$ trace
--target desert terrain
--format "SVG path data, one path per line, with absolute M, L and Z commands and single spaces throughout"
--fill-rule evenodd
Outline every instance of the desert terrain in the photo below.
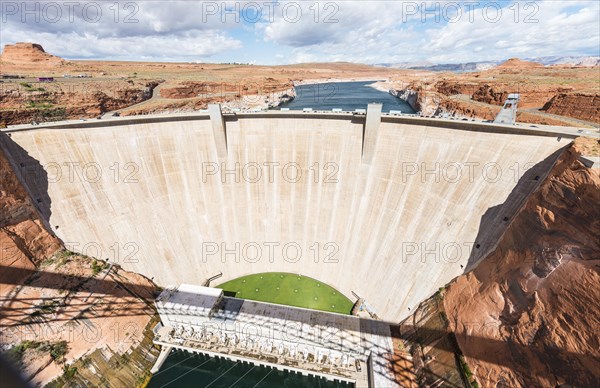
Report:
M 393 90 L 416 110 L 421 112 L 425 115 L 444 114 L 493 120 L 510 93 L 519 93 L 521 97 L 516 121 L 524 123 L 586 127 L 600 124 L 600 67 L 563 66 L 546 66 L 513 58 L 494 68 L 483 71 L 468 73 L 432 73 L 413 75 L 392 76 L 389 81 L 377 85 L 382 89 Z
M 0 95 L 0 121 L 7 125 L 37 121 L 50 121 L 61 119 L 93 118 L 106 113 L 119 110 L 122 115 L 157 113 L 182 112 L 205 109 L 209 103 L 218 102 L 226 107 L 247 110 L 278 105 L 280 99 L 293 94 L 294 82 L 305 80 L 323 80 L 337 78 L 348 80 L 370 80 L 385 79 L 390 74 L 399 72 L 370 66 L 346 63 L 330 64 L 307 64 L 275 67 L 234 64 L 158 63 L 130 62 L 70 61 L 61 59 L 45 52 L 40 45 L 22 43 L 5 48 L 0 58 L 0 67 L 3 75 L 20 75 L 23 79 L 3 79 Z M 55 82 L 38 82 L 38 77 L 53 77 Z M 87 78 L 64 78 L 64 74 L 70 77 L 84 76 Z
M 499 111 L 509 93 L 521 93 L 518 121 L 526 123 L 584 127 L 600 126 L 600 87 L 598 83 L 599 67 L 558 65 L 546 67 L 536 63 L 512 59 L 492 69 L 469 73 L 436 72 L 388 68 L 348 63 L 311 63 L 281 66 L 262 66 L 238 64 L 116 62 L 104 61 L 74 61 L 62 59 L 44 51 L 40 45 L 29 43 L 19 43 L 5 47 L 0 58 L 0 68 L 3 78 L 0 87 L 0 124 L 6 125 L 67 119 L 92 118 L 117 112 L 123 115 L 187 112 L 206 108 L 209 103 L 221 103 L 225 109 L 253 110 L 274 107 L 294 97 L 294 85 L 332 80 L 367 80 L 380 81 L 373 85 L 382 91 L 389 91 L 405 100 L 417 111 L 424 115 L 441 115 L 492 120 Z M 53 82 L 38 82 L 39 77 L 53 77 Z M 15 76 L 24 78 L 5 78 Z

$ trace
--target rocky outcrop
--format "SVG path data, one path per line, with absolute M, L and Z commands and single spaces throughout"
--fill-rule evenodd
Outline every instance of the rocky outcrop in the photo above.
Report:
M 103 376 L 111 376 L 112 381 L 91 385 L 114 386 L 136 386 L 124 383 L 146 375 L 158 353 L 151 343 L 150 323 L 155 321 L 156 312 L 151 304 L 157 294 L 157 288 L 150 280 L 140 275 L 123 270 L 117 265 L 110 266 L 105 262 L 63 250 L 42 262 L 33 269 L 20 269 L 21 279 L 10 278 L 0 291 L 1 303 L 0 325 L 2 332 L 0 339 L 0 350 L 5 351 L 27 378 L 37 385 L 43 385 L 60 376 L 67 381 L 76 373 L 84 379 L 91 379 L 96 375 L 95 382 Z M 144 348 L 135 361 L 130 358 L 141 344 Z M 60 358 L 53 349 L 62 342 Z M 89 386 L 90 382 L 83 381 L 82 386 Z
M 480 385 L 487 387 L 530 386 L 558 386 L 565 383 L 574 386 L 594 386 L 600 379 L 600 346 L 597 331 L 600 326 L 600 242 L 597 238 L 600 234 L 600 176 L 598 171 L 585 167 L 577 158 L 586 147 L 598 155 L 598 141 L 578 139 L 560 158 L 552 171 L 510 225 L 494 252 L 481 262 L 475 270 L 454 280 L 447 288 L 444 304 L 450 329 L 455 332 L 458 344 Z
M 81 111 L 80 117 L 96 116 L 108 112 L 121 109 L 147 100 L 152 97 L 153 90 L 159 84 L 158 81 L 147 82 L 144 87 L 128 87 L 107 92 L 98 90 L 91 94 L 85 96 L 77 106 Z M 69 117 L 77 116 L 76 109 L 67 109 L 67 113 Z
M 9 125 L 83 118 L 92 118 L 104 113 L 124 108 L 151 99 L 154 90 L 161 81 L 112 81 L 99 84 L 92 82 L 77 87 L 64 83 L 40 84 L 12 84 L 0 91 L 0 122 L 2 126 Z
M 538 108 L 544 105 L 551 97 L 557 93 L 569 92 L 571 88 L 557 87 L 531 87 L 511 84 L 497 83 L 493 85 L 486 83 L 476 87 L 471 96 L 471 100 L 494 105 L 502 106 L 510 93 L 517 93 L 520 95 L 519 108 Z
M 471 97 L 475 101 L 483 102 L 488 104 L 497 105 L 503 105 L 506 100 L 508 96 L 509 92 L 505 90 L 499 90 L 493 86 L 488 84 L 484 84 L 477 88 Z
M 186 81 L 176 86 L 170 87 L 163 87 L 160 91 L 160 97 L 167 99 L 179 99 L 194 98 L 202 96 L 217 95 L 224 93 L 238 94 L 240 92 L 239 88 L 234 85 L 226 85 L 214 82 L 208 82 Z
M 0 57 L 0 61 L 14 64 L 27 63 L 35 63 L 39 65 L 47 65 L 54 66 L 59 65 L 63 62 L 62 58 L 50 54 L 46 52 L 40 44 L 25 42 L 20 42 L 13 45 L 5 45 L 4 49 Z
M 572 93 L 561 93 L 554 96 L 546 103 L 542 109 L 548 113 L 576 118 L 577 119 L 600 123 L 600 94 Z
M 202 97 L 206 98 L 215 97 L 224 97 L 229 95 L 238 98 L 245 96 L 262 95 L 267 95 L 281 91 L 290 89 L 292 85 L 288 83 L 274 83 L 272 79 L 266 79 L 259 83 L 254 81 L 246 81 L 238 83 L 224 82 L 210 82 L 188 81 L 183 82 L 175 86 L 167 87 L 162 87 L 160 91 L 160 97 L 167 99 L 184 99 Z
M 419 94 L 417 91 L 410 89 L 406 89 L 402 90 L 390 90 L 390 94 L 409 104 L 412 109 L 417 112 L 421 111 L 421 104 L 419 100 Z
M 467 95 L 472 93 L 474 89 L 478 87 L 477 83 L 467 82 L 459 82 L 446 80 L 436 82 L 434 87 L 436 92 L 447 96 L 463 94 Z

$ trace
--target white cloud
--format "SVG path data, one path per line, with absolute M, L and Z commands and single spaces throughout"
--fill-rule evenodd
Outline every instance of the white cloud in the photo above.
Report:
M 514 56 L 531 57 L 548 55 L 583 54 L 596 54 L 600 43 L 600 22 L 597 17 L 598 13 L 598 3 L 591 7 L 585 8 L 571 15 L 564 12 L 565 8 L 572 7 L 574 3 L 546 1 L 537 3 L 539 8 L 532 17 L 531 23 L 524 22 L 524 18 L 534 10 L 525 13 L 521 10 L 519 22 L 515 22 L 513 10 L 503 9 L 503 17 L 493 23 L 479 10 L 475 10 L 472 24 L 468 18 L 464 18 L 458 23 L 448 24 L 441 28 L 427 30 L 428 44 L 424 46 L 424 52 L 434 61 L 440 62 L 448 61 L 453 62 L 479 59 L 471 53 L 473 47 L 486 47 L 484 59 L 500 59 Z
M 100 38 L 92 34 L 81 35 L 74 33 L 61 34 L 43 33 L 32 34 L 20 31 L 21 32 L 12 32 L 5 37 L 7 42 L 28 41 L 32 40 L 43 45 L 46 51 L 67 58 L 96 58 L 120 60 L 135 60 L 194 61 L 207 58 L 224 51 L 241 48 L 242 44 L 237 40 L 231 38 L 217 31 L 193 31 L 186 34 L 149 35 L 142 38 L 134 37 L 108 37 Z
M 456 21 L 449 24 L 442 16 L 454 17 L 456 9 L 453 1 L 425 2 L 426 13 L 421 8 L 423 1 L 302 1 L 280 0 L 276 8 L 267 8 L 262 1 L 229 1 L 149 1 L 135 2 L 137 8 L 122 9 L 125 3 L 121 2 L 118 16 L 111 6 L 113 2 L 102 3 L 102 17 L 95 23 L 87 22 L 81 11 L 75 13 L 73 23 L 65 17 L 57 23 L 21 21 L 20 14 L 3 16 L 0 40 L 3 44 L 22 40 L 39 42 L 50 52 L 70 58 L 92 57 L 103 58 L 174 60 L 205 60 L 215 55 L 235 61 L 237 55 L 243 55 L 247 61 L 268 62 L 345 61 L 369 63 L 419 61 L 440 62 L 460 62 L 499 59 L 515 56 L 528 57 L 558 55 L 597 55 L 600 44 L 600 3 L 592 1 L 544 1 L 512 3 L 502 2 L 502 16 L 495 22 L 490 21 L 496 14 L 491 4 L 486 15 L 481 7 L 467 12 L 465 6 Z M 245 11 L 254 9 L 256 4 L 262 5 L 262 17 L 257 23 L 248 23 L 252 14 Z M 125 23 L 126 16 L 131 16 L 136 23 Z M 219 12 L 224 3 L 228 12 L 224 15 Z M 538 22 L 524 23 L 527 16 Z M 282 52 L 292 53 L 284 58 L 277 55 Z M 525 8 L 525 4 L 535 4 L 538 8 Z M 520 12 L 515 22 L 515 9 Z
M 242 41 L 230 37 L 229 32 L 237 25 L 232 22 L 222 22 L 220 18 L 202 17 L 204 7 L 201 2 L 174 1 L 164 2 L 153 1 L 141 2 L 90 2 L 73 2 L 80 5 L 70 8 L 60 2 L 36 2 L 38 12 L 23 13 L 23 9 L 15 10 L 2 5 L 2 12 L 0 43 L 5 44 L 20 41 L 31 41 L 42 44 L 48 52 L 68 58 L 97 58 L 134 60 L 139 59 L 174 60 L 192 60 L 207 59 L 213 55 L 242 47 Z M 59 4 L 63 5 L 57 13 L 56 7 L 45 4 Z M 37 9 L 30 6 L 29 11 Z M 114 3 L 120 6 L 115 8 Z M 60 14 L 62 18 L 56 18 Z
M 495 3 L 485 8 L 465 9 L 451 24 L 444 20 L 444 3 L 440 3 L 441 19 L 436 24 L 436 16 L 431 13 L 424 14 L 405 5 L 398 9 L 398 2 L 372 2 L 377 8 L 361 3 L 359 8 L 355 2 L 340 2 L 340 15 L 347 15 L 351 23 L 341 23 L 336 30 L 335 39 L 320 44 L 296 48 L 294 58 L 304 58 L 308 52 L 313 60 L 342 60 L 367 63 L 418 61 L 428 61 L 438 63 L 446 63 L 502 59 L 514 56 L 527 57 L 558 55 L 597 55 L 600 44 L 600 34 L 599 3 L 587 1 L 567 2 L 543 1 L 528 4 L 536 4 L 537 8 L 518 3 L 509 8 L 510 4 L 502 3 L 505 7 L 496 15 Z M 277 30 L 281 43 L 289 43 L 288 34 L 302 31 L 296 26 L 291 26 L 280 23 Z M 277 41 L 274 36 L 275 26 L 270 26 L 266 36 Z M 425 9 L 435 10 L 435 3 L 429 2 Z M 321 27 L 320 31 L 326 32 L 327 28 Z M 312 31 L 311 35 L 317 35 L 318 31 Z

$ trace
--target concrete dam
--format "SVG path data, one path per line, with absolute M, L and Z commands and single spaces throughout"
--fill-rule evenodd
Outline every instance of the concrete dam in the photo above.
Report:
M 455 277 L 474 267 L 495 245 L 523 202 L 545 177 L 561 151 L 577 133 L 568 129 L 518 127 L 493 124 L 384 115 L 371 105 L 365 114 L 274 111 L 224 115 L 213 105 L 209 114 L 156 116 L 59 123 L 3 130 L 0 143 L 31 195 L 48 227 L 73 251 L 108 260 L 153 279 L 160 286 L 185 283 L 198 284 L 221 272 L 223 281 L 258 272 L 288 272 L 309 276 L 331 285 L 351 298 L 352 292 L 366 300 L 379 317 L 395 322 L 407 316 L 419 303 Z

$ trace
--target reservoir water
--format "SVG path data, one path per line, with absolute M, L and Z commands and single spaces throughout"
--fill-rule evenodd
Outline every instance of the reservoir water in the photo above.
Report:
M 383 103 L 382 112 L 388 112 L 391 110 L 396 110 L 405 113 L 415 113 L 413 109 L 405 102 L 385 92 L 380 91 L 370 86 L 375 81 L 362 81 L 358 82 L 344 82 L 332 83 L 312 84 L 296 86 L 296 98 L 290 102 L 282 105 L 276 109 L 285 108 L 292 110 L 301 110 L 305 108 L 311 108 L 314 110 L 324 110 L 341 109 L 345 111 L 354 111 L 357 109 L 366 109 L 368 104 L 374 102 Z
M 337 388 L 349 388 L 353 385 L 312 377 L 304 376 L 295 373 L 278 371 L 274 369 L 200 355 L 188 353 L 183 351 L 173 351 L 161 368 L 152 378 L 148 384 L 148 388 L 172 387 L 177 388 L 222 388 L 226 387 L 237 388 Z

